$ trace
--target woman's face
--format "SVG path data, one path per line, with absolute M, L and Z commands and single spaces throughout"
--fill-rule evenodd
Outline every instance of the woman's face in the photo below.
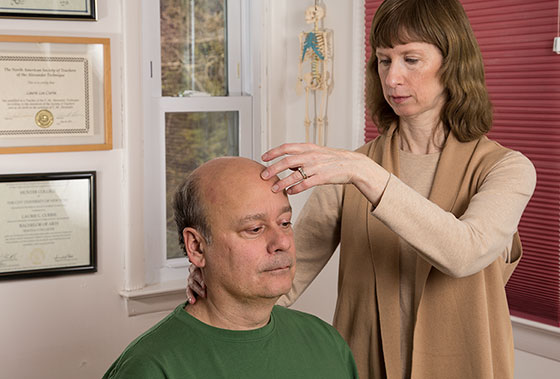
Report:
M 392 48 L 377 48 L 376 53 L 378 64 L 378 70 L 383 89 L 384 97 L 398 116 L 405 119 L 428 120 L 438 120 L 441 109 L 446 101 L 443 87 L 440 81 L 438 73 L 442 63 L 442 55 L 438 48 L 432 44 L 421 42 L 413 42 L 408 44 L 397 45 Z

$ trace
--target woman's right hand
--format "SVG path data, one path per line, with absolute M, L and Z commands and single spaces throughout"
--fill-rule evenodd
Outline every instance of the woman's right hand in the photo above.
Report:
M 203 280 L 202 275 L 201 269 L 190 263 L 189 270 L 189 276 L 187 280 L 187 286 L 186 291 L 187 301 L 189 304 L 193 304 L 196 302 L 196 298 L 199 297 L 206 298 L 206 287 Z
M 262 171 L 261 176 L 265 181 L 276 177 L 280 172 L 290 169 L 292 173 L 277 181 L 271 188 L 273 192 L 287 191 L 290 195 L 299 193 L 312 187 L 327 184 L 345 184 L 350 183 L 354 185 L 374 206 L 378 204 L 391 175 L 386 170 L 364 154 L 346 150 L 319 146 L 314 144 L 292 143 L 286 143 L 263 153 L 262 161 L 269 162 L 277 158 L 282 158 Z

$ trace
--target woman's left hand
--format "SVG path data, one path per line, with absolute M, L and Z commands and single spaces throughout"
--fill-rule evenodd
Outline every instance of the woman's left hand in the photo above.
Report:
M 313 144 L 295 143 L 287 143 L 272 149 L 263 154 L 262 160 L 267 162 L 282 156 L 286 156 L 271 165 L 261 173 L 262 178 L 266 180 L 289 168 L 293 173 L 278 181 L 272 188 L 275 193 L 287 189 L 288 194 L 296 194 L 318 185 L 356 183 L 360 175 L 371 170 L 372 165 L 378 166 L 365 155 L 350 151 L 318 146 Z

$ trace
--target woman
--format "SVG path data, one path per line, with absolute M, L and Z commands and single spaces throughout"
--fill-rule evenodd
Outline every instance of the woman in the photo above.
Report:
M 294 286 L 283 303 L 288 306 L 299 296 L 322 269 L 339 243 L 341 247 L 335 325 L 353 350 L 361 378 L 513 378 L 513 340 L 504 286 L 521 257 L 521 246 L 516 229 L 522 213 L 533 192 L 536 179 L 534 167 L 522 154 L 503 147 L 485 137 L 491 126 L 492 114 L 485 85 L 482 57 L 464 10 L 458 0 L 384 0 L 374 16 L 370 37 L 373 53 L 367 69 L 367 106 L 382 135 L 354 152 L 331 149 L 308 144 L 285 144 L 263 154 L 264 161 L 282 158 L 262 172 L 262 178 L 267 179 L 286 169 L 297 168 L 272 189 L 293 194 L 315 187 L 295 226 L 298 265 Z

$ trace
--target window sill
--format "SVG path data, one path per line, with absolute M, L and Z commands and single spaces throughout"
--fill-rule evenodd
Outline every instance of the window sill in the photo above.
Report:
M 514 345 L 516 349 L 558 361 L 560 361 L 560 328 L 547 325 L 527 320 L 519 317 L 511 316 L 514 338 Z
M 173 310 L 180 303 L 186 301 L 186 280 L 175 280 L 148 286 L 138 290 L 124 291 L 118 293 L 125 299 L 127 311 L 129 316 L 136 316 L 142 314 Z

